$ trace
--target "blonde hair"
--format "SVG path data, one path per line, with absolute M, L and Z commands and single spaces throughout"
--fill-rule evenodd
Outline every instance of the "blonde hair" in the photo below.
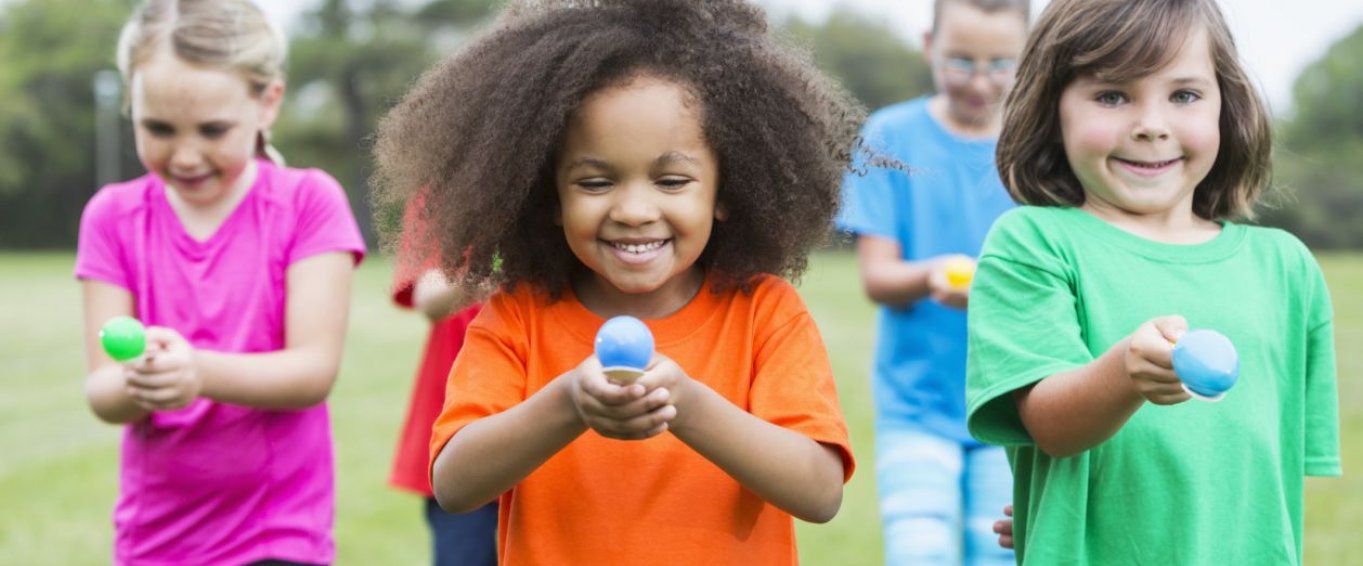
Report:
M 1230 30 L 1214 0 L 1055 0 L 1045 9 L 1027 44 L 1017 71 L 1016 84 L 1005 104 L 1004 124 L 997 148 L 997 165 L 1005 186 L 1018 203 L 1042 206 L 1081 206 L 1086 196 L 1064 153 L 1058 106 L 1063 89 L 1078 77 L 1093 76 L 1114 82 L 1133 80 L 1154 73 L 1174 57 L 1194 30 L 1205 28 L 1222 100 L 1219 122 L 1221 144 L 1212 168 L 1194 190 L 1193 213 L 1210 221 L 1254 216 L 1254 205 L 1271 181 L 1271 125 L 1268 110 L 1242 66 Z
M 130 83 L 135 69 L 153 57 L 159 49 L 166 47 L 181 60 L 195 65 L 238 73 L 245 79 L 253 96 L 260 96 L 271 84 L 284 79 L 287 42 L 281 31 L 270 22 L 256 5 L 249 0 L 145 0 L 122 29 L 117 48 L 117 65 L 125 83 Z M 257 154 L 282 165 L 284 158 L 268 143 L 269 133 L 263 130 L 257 136 Z
M 1030 20 L 1030 0 L 934 0 L 933 17 L 931 31 L 935 34 L 940 27 L 941 15 L 946 4 L 955 4 L 968 6 L 987 14 L 1010 11 L 1019 15 L 1026 25 Z

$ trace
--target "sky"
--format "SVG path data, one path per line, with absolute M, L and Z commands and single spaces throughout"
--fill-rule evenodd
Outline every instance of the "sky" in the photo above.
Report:
M 1363 0 L 1220 0 L 1220 6 L 1228 21 L 1248 71 L 1260 84 L 1274 112 L 1278 114 L 1290 111 L 1292 82 L 1306 66 L 1324 55 L 1329 46 L 1363 24 Z M 902 30 L 905 37 L 916 44 L 931 23 L 932 0 L 840 0 L 857 11 L 886 21 Z M 821 20 L 837 2 L 830 0 L 761 0 L 773 12 L 796 12 L 808 19 Z M 1049 0 L 1032 0 L 1033 19 L 1040 14 Z
M 1303 68 L 1323 55 L 1331 44 L 1363 24 L 1363 0 L 1220 0 L 1221 8 L 1228 19 L 1241 50 L 1241 56 L 1251 74 L 1259 83 L 1275 113 L 1290 112 L 1292 83 Z M 902 35 L 915 44 L 930 24 L 932 0 L 757 0 L 774 13 L 798 13 L 807 20 L 820 21 L 839 1 L 875 19 L 883 19 L 902 31 Z M 264 1 L 259 3 L 275 21 L 288 27 L 302 10 L 315 3 L 311 1 Z M 1033 18 L 1040 13 L 1049 0 L 1033 0 Z

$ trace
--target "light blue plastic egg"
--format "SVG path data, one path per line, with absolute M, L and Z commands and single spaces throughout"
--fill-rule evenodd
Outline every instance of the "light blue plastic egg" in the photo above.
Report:
M 1239 363 L 1238 354 L 1230 340 L 1219 332 L 1206 329 L 1193 329 L 1184 334 L 1175 345 L 1172 359 L 1174 370 L 1190 393 L 1205 398 L 1213 399 L 1218 398 L 1234 386 L 1238 379 Z
M 654 340 L 651 332 L 645 323 L 632 316 L 617 316 L 606 321 L 599 330 L 595 339 L 595 349 L 597 357 L 604 368 L 627 368 L 642 370 L 648 365 L 654 350 Z

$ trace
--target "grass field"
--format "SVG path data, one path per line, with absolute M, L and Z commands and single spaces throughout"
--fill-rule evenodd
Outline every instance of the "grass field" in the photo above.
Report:
M 112 539 L 110 513 L 116 490 L 118 429 L 99 423 L 87 410 L 82 393 L 83 359 L 79 338 L 80 290 L 70 275 L 73 257 L 65 254 L 0 254 L 0 394 L 0 530 L 0 565 L 79 565 L 108 563 Z M 419 316 L 393 309 L 385 298 L 390 265 L 381 258 L 371 258 L 359 272 L 342 374 L 331 399 L 337 448 L 339 565 L 419 565 L 428 563 L 427 538 L 418 499 L 385 486 L 392 450 L 410 390 L 411 378 L 425 329 Z M 817 256 L 801 287 L 827 341 L 859 464 L 837 519 L 826 525 L 798 525 L 801 554 L 806 565 L 880 564 L 881 545 L 874 491 L 871 395 L 865 375 L 873 341 L 872 308 L 860 291 L 853 257 L 828 252 Z M 1363 255 L 1325 255 L 1321 259 L 1334 294 L 1339 365 L 1345 479 L 1309 479 L 1307 486 L 1307 564 L 1345 564 L 1363 555 L 1363 539 L 1354 532 L 1363 519 L 1363 388 L 1363 336 Z

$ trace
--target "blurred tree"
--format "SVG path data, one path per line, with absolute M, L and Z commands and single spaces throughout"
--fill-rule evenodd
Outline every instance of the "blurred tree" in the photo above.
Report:
M 289 81 L 292 94 L 280 118 L 277 143 L 292 165 L 317 166 L 336 176 L 349 191 L 352 205 L 368 243 L 376 243 L 368 195 L 370 137 L 379 118 L 438 56 L 438 46 L 457 42 L 463 33 L 489 18 L 495 5 L 495 0 L 435 0 L 414 8 L 399 0 L 375 0 L 368 2 L 352 2 L 345 0 L 324 0 L 315 9 L 306 12 L 291 44 Z
M 1263 218 L 1264 223 L 1279 226 L 1292 231 L 1314 248 L 1363 248 L 1363 158 L 1363 116 L 1358 107 L 1363 98 L 1363 25 L 1351 34 L 1334 43 L 1323 57 L 1307 67 L 1296 80 L 1294 87 L 1294 115 L 1281 124 L 1276 160 L 1275 183 L 1282 189 Z
M 813 51 L 816 64 L 824 71 L 835 77 L 869 109 L 873 110 L 933 91 L 931 72 L 921 52 L 902 39 L 885 23 L 860 14 L 840 3 L 822 24 L 814 25 L 794 16 L 783 25 L 789 35 Z
M 96 189 L 94 153 L 95 104 L 92 83 L 96 71 L 113 69 L 116 37 L 132 6 L 131 0 L 21 0 L 0 4 L 0 62 L 0 128 L 0 248 L 74 246 L 82 205 Z M 124 130 L 126 171 L 138 170 L 129 132 Z

